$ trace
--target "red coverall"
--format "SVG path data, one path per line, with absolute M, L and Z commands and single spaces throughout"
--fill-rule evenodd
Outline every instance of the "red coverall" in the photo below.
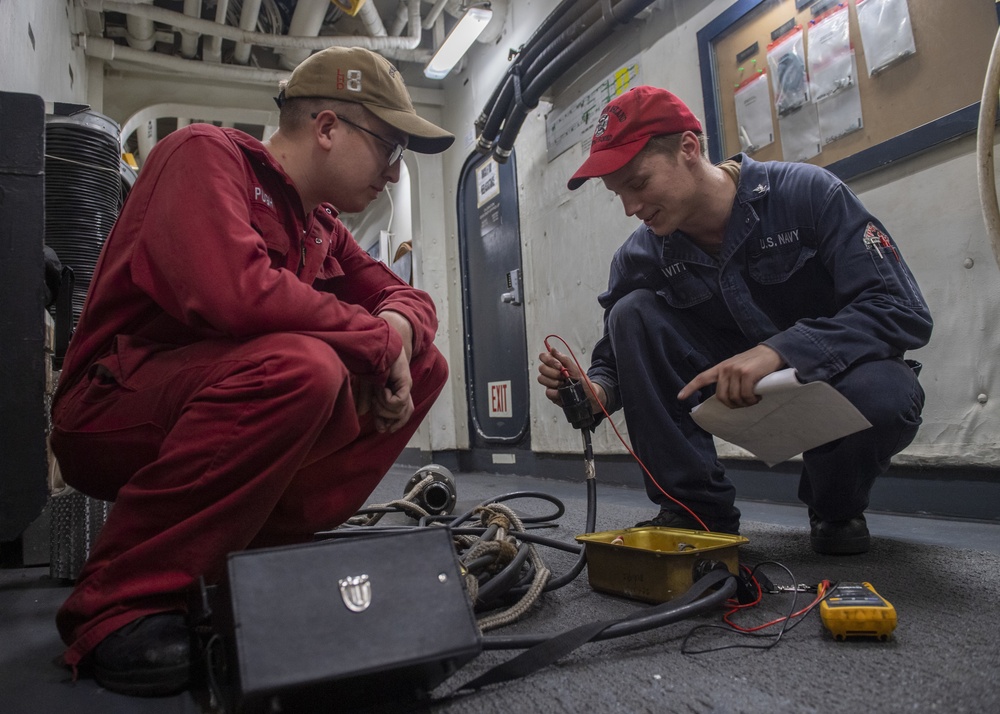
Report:
M 448 378 L 446 361 L 432 343 L 438 321 L 429 295 L 411 288 L 363 251 L 327 204 L 306 215 L 292 181 L 258 141 L 238 131 L 194 124 L 167 136 L 151 153 L 102 252 L 83 313 L 68 351 L 54 403 L 51 442 L 66 482 L 88 495 L 116 501 L 73 591 L 56 618 L 72 666 L 107 635 L 143 614 L 185 609 L 185 591 L 203 574 L 211 583 L 221 577 L 228 552 L 309 540 L 314 532 L 340 524 L 359 509 L 404 448 Z M 397 332 L 376 314 L 386 309 L 403 314 L 413 326 L 413 417 L 394 434 L 376 432 L 371 415 L 357 416 L 351 383 L 363 379 L 382 386 L 403 345 Z

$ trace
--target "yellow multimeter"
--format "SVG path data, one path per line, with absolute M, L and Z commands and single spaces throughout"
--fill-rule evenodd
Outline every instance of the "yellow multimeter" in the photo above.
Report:
M 886 640 L 897 626 L 897 616 L 894 607 L 877 593 L 869 582 L 860 583 L 840 583 L 832 587 L 829 595 L 820 603 L 820 611 L 822 622 L 837 640 L 844 640 L 848 637 L 867 637 Z M 821 584 L 819 592 L 823 596 L 825 588 Z

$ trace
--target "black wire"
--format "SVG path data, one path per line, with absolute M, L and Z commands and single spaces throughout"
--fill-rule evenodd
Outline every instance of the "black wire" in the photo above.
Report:
M 777 633 L 746 632 L 735 629 L 727 625 L 709 624 L 696 626 L 687 633 L 681 643 L 681 653 L 694 655 L 739 648 L 767 650 L 777 645 L 785 633 L 791 630 L 800 623 L 824 600 L 829 597 L 833 588 L 830 588 L 823 597 L 817 600 L 806 609 L 796 619 L 792 619 L 796 610 L 799 591 L 793 590 L 793 596 L 789 612 L 782 621 L 782 626 Z M 756 638 L 768 638 L 773 640 L 765 645 L 739 644 L 732 644 L 698 650 L 688 650 L 688 642 L 695 632 L 706 629 L 716 629 L 745 637 Z M 752 579 L 760 567 L 764 565 L 772 565 L 782 568 L 788 575 L 791 583 L 794 588 L 797 581 L 789 569 L 782 564 L 775 561 L 765 561 L 753 567 L 748 577 Z

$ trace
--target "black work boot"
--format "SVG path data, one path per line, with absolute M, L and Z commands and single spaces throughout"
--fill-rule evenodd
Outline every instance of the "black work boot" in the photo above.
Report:
M 675 528 L 695 530 L 704 530 L 690 515 L 679 513 L 663 508 L 654 518 L 636 523 L 634 527 L 660 527 Z
M 110 634 L 92 650 L 91 659 L 95 678 L 102 687 L 121 694 L 136 696 L 165 696 L 178 693 L 190 687 L 192 664 L 191 632 L 186 623 L 184 614 L 177 612 L 166 612 L 141 617 Z
M 850 519 L 838 521 L 825 521 L 810 508 L 809 512 L 811 528 L 811 546 L 816 553 L 835 555 L 852 555 L 865 553 L 869 550 L 870 542 L 870 535 L 865 518 L 863 514 Z
M 675 512 L 663 506 L 659 512 L 653 519 L 637 522 L 634 527 L 661 527 L 685 529 L 700 531 L 706 530 L 690 514 Z M 735 535 L 739 533 L 738 518 L 735 526 L 728 523 L 724 525 L 706 521 L 707 525 L 711 532 L 725 533 Z

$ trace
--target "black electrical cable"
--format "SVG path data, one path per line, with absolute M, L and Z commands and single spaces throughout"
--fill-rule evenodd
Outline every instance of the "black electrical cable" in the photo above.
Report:
M 503 130 L 493 149 L 494 156 L 498 162 L 504 163 L 512 152 L 514 142 L 527 116 L 529 110 L 535 107 L 539 98 L 563 72 L 614 32 L 618 26 L 628 22 L 639 12 L 649 5 L 654 0 L 623 0 L 611 10 L 610 15 L 602 15 L 601 20 L 594 23 L 544 68 L 522 92 L 522 97 L 511 109 L 503 125 Z
M 735 576 L 716 570 L 696 581 L 688 591 L 672 601 L 634 612 L 631 616 L 610 626 L 594 637 L 593 642 L 634 634 L 666 625 L 719 607 L 735 594 L 736 588 Z M 548 641 L 554 635 L 483 636 L 482 642 L 484 650 L 509 649 L 526 649 Z M 707 595 L 706 591 L 721 584 L 719 589 Z
M 530 554 L 530 547 L 523 543 L 518 549 L 516 556 L 499 572 L 488 581 L 480 587 L 477 599 L 483 603 L 491 602 L 505 595 L 516 582 L 518 582 L 522 567 Z
M 450 526 L 455 527 L 474 518 L 476 510 L 494 503 L 500 503 L 521 498 L 535 498 L 552 503 L 556 508 L 555 513 L 539 516 L 530 516 L 519 517 L 522 523 L 527 524 L 540 523 L 557 520 L 565 513 L 565 505 L 557 498 L 544 492 L 530 491 L 518 491 L 508 493 L 483 501 L 476 506 L 462 514 L 450 520 Z
M 477 149 L 488 153 L 503 121 L 509 110 L 510 100 L 513 94 L 513 78 L 515 74 L 521 75 L 525 74 L 525 68 L 531 64 L 539 52 L 553 43 L 553 37 L 561 33 L 567 24 L 573 21 L 588 8 L 588 3 L 575 0 L 565 0 L 550 14 L 522 46 L 513 62 L 494 90 L 474 124 L 480 139 Z

